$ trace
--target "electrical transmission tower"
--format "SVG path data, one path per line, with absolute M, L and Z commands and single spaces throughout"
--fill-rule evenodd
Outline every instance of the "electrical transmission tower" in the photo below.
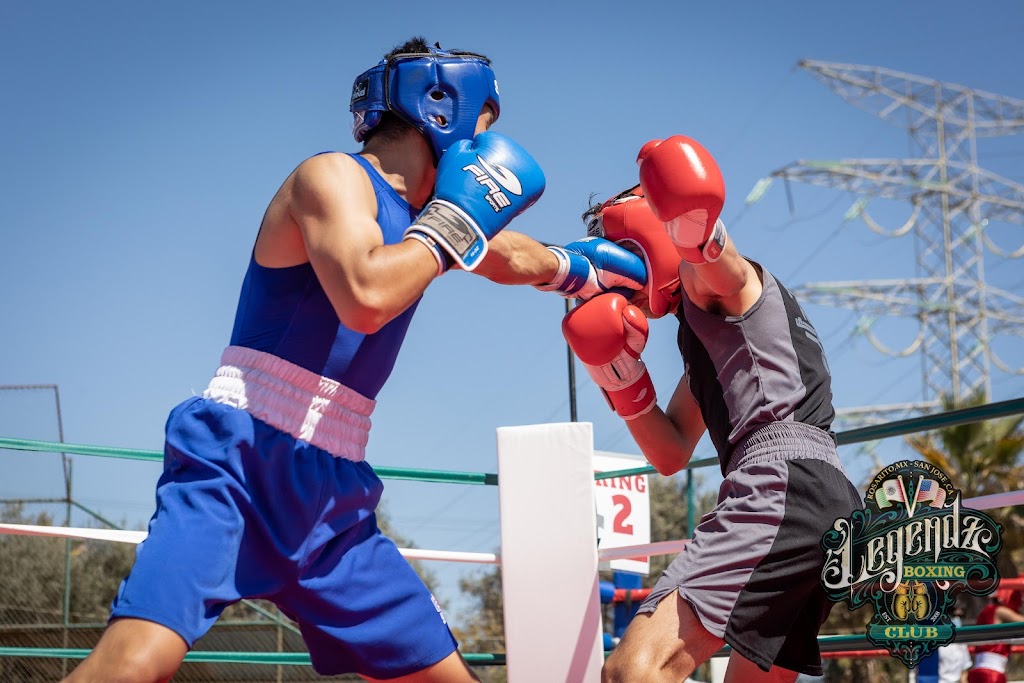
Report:
M 924 402 L 887 406 L 885 412 L 929 412 L 944 394 L 960 400 L 977 392 L 991 400 L 990 366 L 1009 372 L 1017 372 L 994 354 L 989 341 L 999 333 L 1021 335 L 1024 330 L 1024 298 L 986 284 L 983 259 L 986 246 L 1001 257 L 1024 257 L 1024 246 L 1011 253 L 999 250 L 985 233 L 989 221 L 1024 224 L 1024 186 L 978 167 L 977 138 L 1024 133 L 1024 101 L 880 68 L 804 60 L 799 64 L 844 99 L 886 120 L 906 123 L 917 159 L 859 159 L 830 162 L 798 161 L 771 174 L 775 177 L 844 190 L 862 195 L 909 202 L 912 208 L 911 220 L 890 235 L 895 236 L 914 230 L 917 278 L 895 280 L 872 280 L 807 284 L 798 289 L 803 299 L 817 303 L 856 309 L 872 319 L 882 316 L 903 316 L 919 320 L 919 337 L 899 355 L 922 353 Z M 887 352 L 865 328 L 872 345 Z M 846 411 L 863 417 L 871 408 Z M 860 214 L 871 225 L 869 216 Z

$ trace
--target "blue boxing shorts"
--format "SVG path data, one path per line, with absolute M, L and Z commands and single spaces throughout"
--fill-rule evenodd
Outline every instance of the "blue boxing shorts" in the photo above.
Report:
M 437 602 L 392 541 L 380 534 L 374 513 L 384 486 L 366 461 L 334 456 L 328 451 L 255 417 L 249 410 L 228 405 L 223 393 L 212 398 L 192 398 L 173 409 L 167 421 L 164 470 L 156 489 L 157 508 L 149 524 L 149 535 L 138 547 L 135 564 L 114 599 L 110 618 L 138 618 L 158 623 L 175 631 L 191 648 L 229 605 L 245 598 L 270 600 L 298 624 L 318 674 L 359 673 L 384 680 L 416 672 L 447 657 L 458 648 Z M 250 382 L 245 406 L 289 426 L 282 410 L 266 413 Z

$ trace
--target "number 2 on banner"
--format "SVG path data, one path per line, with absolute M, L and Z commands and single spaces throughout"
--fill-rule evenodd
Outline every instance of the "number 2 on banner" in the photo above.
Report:
M 629 498 L 624 495 L 614 495 L 611 500 L 617 509 L 614 519 L 613 526 L 613 531 L 617 533 L 633 535 L 634 526 L 627 521 L 632 510 L 632 506 Z

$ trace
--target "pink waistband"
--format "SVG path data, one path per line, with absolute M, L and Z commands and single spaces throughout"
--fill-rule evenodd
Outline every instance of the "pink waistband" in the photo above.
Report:
M 374 401 L 333 380 L 321 376 L 271 354 L 243 347 L 228 346 L 222 354 L 221 364 L 203 395 L 205 398 L 243 410 L 274 427 L 339 457 L 354 461 L 363 461 L 371 423 L 370 417 L 375 405 Z

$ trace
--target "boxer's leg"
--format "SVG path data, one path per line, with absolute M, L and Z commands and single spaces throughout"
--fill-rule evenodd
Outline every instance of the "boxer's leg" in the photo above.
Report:
M 602 680 L 608 683 L 643 681 L 673 683 L 686 679 L 697 667 L 708 659 L 724 645 L 724 641 L 708 632 L 696 617 L 690 605 L 673 591 L 661 600 L 653 612 L 637 614 L 606 662 L 602 672 Z

